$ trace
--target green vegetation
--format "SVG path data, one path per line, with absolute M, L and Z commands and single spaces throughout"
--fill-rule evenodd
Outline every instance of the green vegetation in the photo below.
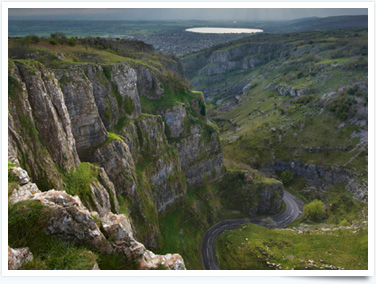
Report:
M 96 181 L 98 174 L 98 167 L 90 163 L 85 162 L 80 164 L 80 166 L 76 169 L 71 169 L 71 171 L 65 175 L 64 181 L 66 185 L 66 192 L 72 195 L 78 195 L 83 202 L 92 205 L 92 197 L 91 192 L 89 186 L 92 182 Z
M 305 205 L 303 211 L 303 217 L 310 221 L 317 222 L 324 220 L 326 218 L 326 214 L 324 206 L 324 203 L 320 200 L 315 200 L 310 203 Z
M 218 239 L 216 247 L 216 251 L 219 256 L 219 264 L 222 269 L 244 269 L 259 270 L 276 269 L 276 267 L 271 267 L 267 262 L 279 265 L 282 270 L 296 269 L 330 269 L 330 265 L 347 269 L 367 269 L 368 265 L 368 232 L 367 227 L 358 229 L 353 233 L 354 229 L 346 229 L 325 231 L 320 228 L 315 228 L 299 233 L 297 231 L 282 229 L 270 229 L 251 224 L 241 225 L 238 229 L 231 231 L 225 231 Z
M 127 96 L 126 97 L 124 100 L 124 110 L 126 114 L 131 115 L 133 112 L 135 107 L 133 102 L 131 98 Z
M 66 242 L 64 244 L 55 237 L 44 234 L 44 229 L 50 215 L 48 208 L 44 206 L 38 201 L 22 201 L 15 204 L 8 204 L 8 234 L 9 246 L 13 248 L 25 247 L 29 247 L 34 256 L 33 261 L 24 266 L 23 269 L 42 270 L 68 269 L 81 270 L 83 269 L 88 270 L 92 269 L 98 256 L 85 248 L 76 246 L 72 243 Z
M 287 171 L 282 172 L 280 176 L 281 178 L 282 183 L 286 186 L 287 185 L 291 182 L 293 177 L 292 173 L 288 170 L 285 170 Z

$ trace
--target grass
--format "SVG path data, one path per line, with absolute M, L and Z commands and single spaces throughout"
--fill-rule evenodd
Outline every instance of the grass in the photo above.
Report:
M 365 227 L 353 233 L 354 229 L 345 229 L 334 231 L 326 231 L 316 230 L 306 231 L 300 234 L 296 231 L 281 229 L 276 229 L 272 230 L 260 226 L 249 224 L 240 226 L 240 227 L 232 231 L 225 231 L 218 239 L 216 247 L 216 252 L 219 257 L 219 262 L 221 269 L 236 270 L 248 269 L 249 270 L 260 270 L 275 269 L 268 266 L 265 261 L 277 264 L 280 264 L 282 269 L 320 269 L 322 264 L 332 265 L 343 268 L 347 270 L 353 269 L 357 270 L 368 269 L 368 231 Z M 315 267 L 309 264 L 310 259 L 320 267 Z
M 87 162 L 83 162 L 77 169 L 71 169 L 71 171 L 65 175 L 64 181 L 66 185 L 65 189 L 68 194 L 75 195 L 79 196 L 82 202 L 92 205 L 93 203 L 91 192 L 89 187 L 91 183 L 97 180 L 98 173 L 98 167 L 92 164 Z
M 60 240 L 53 236 L 50 236 L 44 233 L 44 229 L 47 224 L 50 213 L 48 207 L 43 206 L 39 201 L 22 201 L 15 204 L 8 204 L 8 236 L 9 246 L 13 248 L 28 247 L 34 256 L 33 261 L 25 265 L 22 269 L 43 270 L 69 269 L 80 270 L 87 270 L 92 269 L 98 256 L 84 247 L 76 247 L 73 243 L 67 242 L 63 244 Z

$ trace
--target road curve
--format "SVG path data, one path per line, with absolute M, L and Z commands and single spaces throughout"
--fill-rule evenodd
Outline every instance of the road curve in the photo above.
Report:
M 259 225 L 262 219 L 268 216 L 260 216 L 246 219 L 239 219 L 225 220 L 218 223 L 213 226 L 207 230 L 203 237 L 201 245 L 201 261 L 205 270 L 220 270 L 219 266 L 218 266 L 215 254 L 215 244 L 218 236 L 222 233 L 227 230 L 232 230 L 236 228 L 240 225 L 246 223 L 251 223 Z M 277 228 L 282 228 L 293 222 L 293 221 L 302 216 L 302 211 L 304 204 L 299 198 L 295 196 L 284 190 L 284 195 L 283 200 L 287 206 L 283 212 L 273 216 L 271 216 L 277 224 Z

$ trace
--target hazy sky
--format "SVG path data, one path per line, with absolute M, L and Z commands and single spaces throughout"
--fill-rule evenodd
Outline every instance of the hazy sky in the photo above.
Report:
M 12 20 L 101 20 L 193 20 L 227 20 L 250 21 L 275 20 L 288 20 L 315 16 L 319 17 L 323 17 L 343 15 L 367 15 L 367 9 L 347 9 L 343 8 L 337 9 L 314 9 L 310 8 L 304 9 L 294 9 L 290 8 L 282 9 L 226 9 L 178 9 L 174 8 L 166 9 L 102 9 L 32 9 L 14 8 L 9 10 L 9 19 Z

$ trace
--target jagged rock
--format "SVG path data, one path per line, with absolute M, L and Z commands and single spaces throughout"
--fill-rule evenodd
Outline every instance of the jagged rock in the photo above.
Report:
M 97 177 L 102 186 L 105 188 L 109 195 L 110 200 L 111 210 L 114 213 L 120 213 L 120 208 L 119 203 L 117 199 L 115 187 L 114 185 L 109 178 L 107 174 L 103 168 L 100 168 L 99 171 L 98 177 Z
M 27 263 L 33 260 L 33 255 L 27 247 L 25 248 L 21 248 L 13 249 L 8 246 L 8 270 L 16 270 L 20 268 Z
M 26 171 L 19 167 L 12 167 L 10 171 L 16 178 L 17 180 L 20 185 L 24 185 L 30 182 L 30 180 L 27 171 Z
M 75 146 L 75 141 L 71 130 L 71 126 L 68 112 L 65 105 L 63 96 L 56 80 L 52 72 L 38 63 L 30 62 L 17 62 L 17 66 L 11 60 L 9 63 L 9 95 L 8 128 L 8 154 L 13 162 L 25 168 L 31 175 L 32 180 L 40 185 L 43 189 L 63 187 L 62 177 L 59 169 L 69 169 L 78 165 L 79 161 Z
M 312 164 L 304 164 L 296 160 L 287 162 L 283 161 L 277 161 L 263 165 L 261 170 L 269 175 L 274 174 L 274 171 L 278 171 L 282 172 L 288 170 L 294 174 L 301 175 L 310 186 L 323 189 L 331 185 L 342 183 L 346 185 L 345 189 L 350 192 L 359 200 L 366 200 L 368 197 L 368 187 L 365 185 L 360 183 L 356 178 L 362 176 L 345 168 L 335 165 L 328 167 L 320 166 Z
M 185 269 L 184 262 L 179 254 L 156 255 L 146 249 L 145 246 L 134 239 L 132 225 L 126 215 L 116 215 L 110 212 L 101 217 L 101 222 L 106 238 L 94 220 L 93 216 L 99 216 L 94 212 L 90 212 L 86 209 L 77 196 L 72 196 L 63 191 L 50 190 L 46 192 L 41 192 L 36 187 L 36 193 L 25 194 L 28 198 L 17 199 L 15 198 L 9 199 L 13 203 L 28 199 L 31 200 L 39 201 L 49 209 L 47 219 L 45 230 L 47 234 L 55 235 L 64 240 L 68 240 L 83 244 L 90 246 L 95 250 L 108 254 L 119 253 L 123 254 L 131 261 L 136 261 L 140 269 L 156 269 L 162 265 L 169 269 Z M 27 251 L 23 250 L 21 254 L 27 256 Z M 113 240 L 112 246 L 106 237 Z M 18 260 L 14 261 L 12 257 L 12 263 L 21 263 Z M 93 269 L 99 269 L 98 265 L 94 265 Z M 15 253 L 8 247 L 8 256 L 9 251 Z M 11 258 L 9 257 L 8 266 Z M 21 186 L 24 187 L 29 184 Z
M 41 192 L 36 185 L 37 184 L 31 183 L 27 183 L 27 184 L 17 187 L 19 188 L 14 189 L 10 196 L 8 198 L 9 202 L 13 202 L 13 203 L 25 200 L 29 200 L 29 199 L 33 198 L 34 195 Z
M 103 228 L 108 238 L 112 238 L 115 251 L 118 253 L 124 254 L 128 260 L 136 260 L 138 264 L 139 269 L 156 269 L 162 265 L 169 269 L 181 270 L 185 268 L 184 262 L 181 256 L 177 254 L 157 255 L 146 249 L 143 244 L 136 241 L 133 236 L 133 232 L 130 221 L 126 215 L 116 215 L 109 212 L 107 215 L 101 218 Z
M 138 91 L 140 96 L 144 96 L 150 99 L 158 100 L 159 99 L 163 96 L 164 92 L 164 90 L 158 78 L 154 75 L 150 69 L 143 66 L 139 66 L 136 70 L 137 74 L 137 85 Z
M 306 94 L 307 90 L 303 89 L 297 89 L 289 86 L 278 84 L 275 88 L 281 95 L 286 96 L 284 95 L 289 95 L 293 97 L 298 96 L 298 97 L 303 95 Z
M 72 129 L 69 114 L 66 107 L 63 94 L 60 88 L 53 72 L 49 70 L 40 63 L 34 62 L 29 64 L 17 62 L 16 64 L 20 72 L 25 83 L 28 94 L 28 100 L 30 104 L 35 126 L 39 134 L 45 142 L 46 146 L 55 162 L 61 167 L 67 171 L 72 167 L 78 166 L 79 161 L 75 146 L 75 141 L 72 133 Z
M 267 212 L 271 214 L 277 213 L 280 208 L 281 208 L 283 195 L 283 185 L 281 182 L 277 181 L 274 183 L 269 183 L 263 184 L 261 193 L 260 198 L 258 204 L 258 212 Z
M 162 112 L 162 115 L 165 119 L 168 126 L 170 130 L 170 138 L 176 138 L 182 136 L 188 135 L 190 133 L 185 133 L 186 131 L 185 123 L 185 119 L 187 119 L 186 109 L 184 105 L 179 104 L 174 106 L 173 105 L 172 109 L 169 109 Z
M 181 162 L 178 153 L 170 146 L 164 133 L 165 131 L 163 121 L 160 116 L 142 115 L 137 121 L 128 123 L 120 132 L 124 136 L 125 140 L 130 147 L 130 150 L 135 161 L 142 161 L 147 154 L 150 163 L 144 167 L 154 201 L 156 205 L 157 211 L 164 211 L 170 205 L 181 199 L 184 195 L 186 189 L 184 175 L 181 169 Z
M 113 249 L 100 230 L 97 226 L 93 218 L 77 196 L 74 197 L 63 191 L 49 190 L 50 191 L 35 194 L 31 200 L 39 200 L 43 205 L 48 206 L 50 213 L 45 230 L 48 234 L 55 235 L 62 239 L 69 240 L 81 243 L 84 243 L 101 252 L 106 253 L 112 253 Z
M 107 132 L 100 118 L 93 94 L 93 87 L 90 81 L 81 69 L 68 69 L 70 70 L 59 71 L 55 71 L 64 95 L 65 102 L 71 119 L 73 133 L 76 143 L 76 148 L 82 160 L 83 158 L 85 152 L 104 142 L 107 136 Z
M 131 197 L 131 196 L 135 196 L 137 183 L 136 182 L 135 167 L 133 159 L 128 147 L 123 141 L 119 140 L 114 140 L 109 143 L 95 150 L 92 156 L 92 162 L 96 162 L 103 167 L 111 181 L 115 184 L 116 192 L 119 194 L 126 194 Z
M 118 122 L 120 118 L 129 118 L 136 119 L 141 113 L 141 106 L 137 88 L 137 75 L 135 70 L 126 63 L 121 63 L 107 66 L 93 65 L 87 65 L 82 67 L 86 75 L 90 81 L 93 87 L 93 92 L 100 117 L 107 129 L 112 129 Z
M 186 177 L 187 186 L 191 188 L 195 188 L 204 184 L 204 182 L 208 182 L 219 178 L 222 176 L 223 156 L 221 145 L 216 131 L 213 131 L 208 139 L 204 139 L 202 131 L 198 126 L 192 126 L 190 135 L 173 144 L 177 149 L 180 155 L 183 170 Z

